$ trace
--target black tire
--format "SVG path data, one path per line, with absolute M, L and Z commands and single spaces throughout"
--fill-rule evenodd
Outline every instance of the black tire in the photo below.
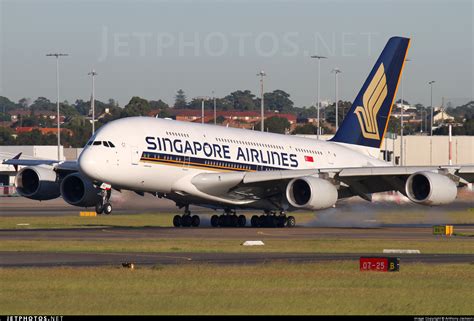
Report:
M 194 227 L 198 227 L 200 224 L 200 217 L 196 215 L 192 216 L 191 226 L 192 225 Z
M 95 210 L 98 215 L 102 214 L 104 210 L 103 206 L 99 203 L 97 205 L 96 203 Z
M 241 227 L 245 227 L 246 225 L 246 217 L 244 215 L 240 215 L 238 218 L 238 226 Z
M 106 215 L 107 215 L 111 214 L 113 209 L 111 204 L 110 203 L 106 203 L 105 205 L 104 203 L 103 210 Z
M 265 215 L 261 215 L 260 217 L 259 215 L 258 223 L 259 227 L 267 227 L 267 222 L 266 217 Z
M 192 217 L 189 215 L 184 215 L 182 218 L 182 226 L 185 227 L 190 227 L 192 223 Z
M 180 227 L 182 224 L 182 220 L 181 216 L 177 215 L 175 215 L 173 219 L 173 225 L 176 227 Z
M 218 227 L 219 225 L 219 216 L 217 215 L 213 215 L 211 218 L 211 226 L 214 227 Z
M 220 215 L 219 217 L 218 215 L 218 224 L 220 227 L 224 227 L 225 225 L 225 217 L 224 215 Z
M 254 227 L 259 227 L 259 217 L 257 215 L 253 215 L 251 218 L 251 226 Z
M 281 228 L 285 226 L 286 218 L 285 216 L 279 216 L 278 219 L 277 227 Z
M 293 216 L 289 216 L 287 219 L 287 223 L 286 226 L 289 227 L 295 227 L 296 223 L 296 221 L 294 217 Z
M 232 227 L 238 227 L 238 223 L 239 223 L 237 215 L 234 214 L 230 216 L 230 224 L 228 224 Z

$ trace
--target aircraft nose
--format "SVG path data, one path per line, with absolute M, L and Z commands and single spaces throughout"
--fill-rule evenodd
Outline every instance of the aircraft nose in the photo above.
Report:
M 96 179 L 100 179 L 97 174 L 98 174 L 97 167 L 97 162 L 91 150 L 84 150 L 81 154 L 78 160 L 78 164 L 80 173 L 89 178 L 93 180 Z

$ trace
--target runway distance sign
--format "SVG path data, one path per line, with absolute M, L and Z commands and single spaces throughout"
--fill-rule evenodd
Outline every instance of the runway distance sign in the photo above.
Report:
M 390 272 L 394 272 L 399 271 L 399 258 L 395 257 L 360 257 L 359 264 L 360 262 L 360 271 L 369 271 Z

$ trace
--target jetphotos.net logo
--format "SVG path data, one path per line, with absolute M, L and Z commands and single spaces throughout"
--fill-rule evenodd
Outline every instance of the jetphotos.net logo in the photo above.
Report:
M 241 57 L 253 56 L 264 57 L 273 57 L 277 56 L 288 57 L 308 57 L 316 53 L 328 56 L 340 56 L 347 57 L 365 55 L 370 57 L 373 53 L 372 47 L 375 39 L 381 35 L 376 32 L 334 32 L 330 33 L 308 32 L 238 32 L 221 32 L 217 31 L 203 32 L 194 31 L 164 32 L 147 32 L 139 31 L 123 32 L 113 31 L 104 25 L 100 33 L 100 53 L 98 57 L 98 61 L 104 61 L 109 58 L 126 57 L 220 57 L 224 56 Z
M 18 315 L 16 316 L 8 316 L 6 317 L 6 321 L 63 321 L 63 316 L 38 316 L 40 315 L 31 316 L 27 315 L 27 316 Z M 1 318 L 0 319 L 2 321 L 5 319 Z

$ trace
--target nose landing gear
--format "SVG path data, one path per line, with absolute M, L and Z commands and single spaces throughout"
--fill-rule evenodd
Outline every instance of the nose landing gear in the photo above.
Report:
M 101 192 L 101 200 L 97 203 L 95 207 L 96 213 L 100 215 L 101 214 L 103 213 L 107 215 L 111 214 L 113 209 L 111 203 L 110 204 L 111 189 L 102 189 Z

